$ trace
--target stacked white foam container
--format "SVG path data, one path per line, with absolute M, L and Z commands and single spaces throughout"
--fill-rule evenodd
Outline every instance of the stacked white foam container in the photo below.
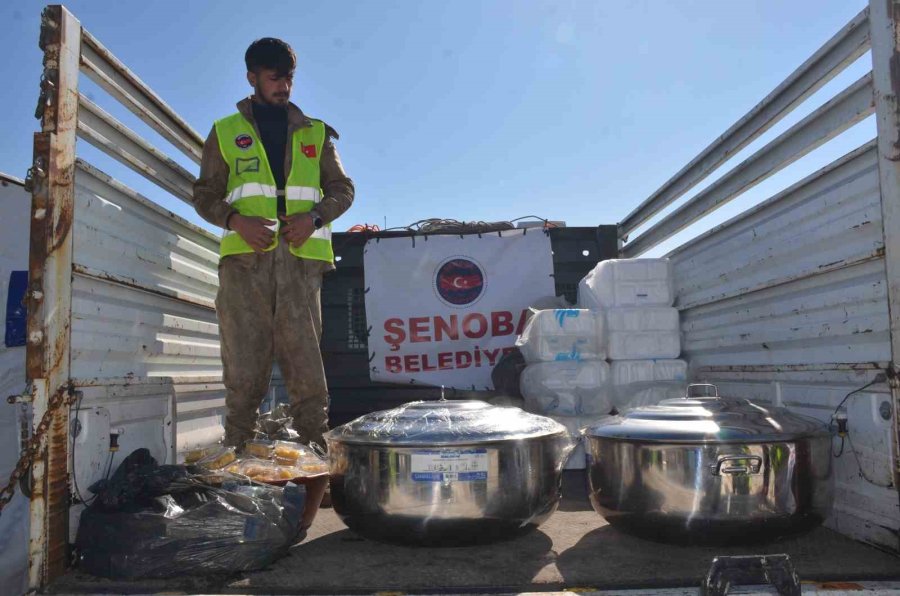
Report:
M 604 312 L 583 309 L 536 310 L 517 343 L 527 363 L 519 381 L 528 411 L 548 416 L 562 423 L 574 436 L 583 427 L 609 413 L 614 405 L 610 382 L 610 368 L 606 360 L 607 341 Z M 580 441 L 569 459 L 566 468 L 585 468 L 584 451 Z
M 578 300 L 580 307 L 604 313 L 608 340 L 608 352 L 613 402 L 618 410 L 645 405 L 651 405 L 668 398 L 682 395 L 687 381 L 687 364 L 679 359 L 681 348 L 679 313 L 674 307 L 674 287 L 669 259 L 623 259 L 602 261 L 579 283 Z

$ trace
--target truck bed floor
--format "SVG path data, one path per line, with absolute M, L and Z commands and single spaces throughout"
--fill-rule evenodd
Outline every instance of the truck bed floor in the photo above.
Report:
M 900 579 L 900 557 L 875 549 L 822 527 L 804 536 L 760 545 L 725 547 L 690 547 L 661 544 L 629 536 L 612 528 L 590 508 L 581 472 L 567 471 L 564 483 L 565 497 L 559 511 L 536 531 L 511 541 L 485 546 L 453 548 L 416 548 L 387 545 L 362 539 L 348 530 L 331 509 L 321 510 L 306 540 L 293 548 L 290 554 L 265 570 L 230 578 L 195 578 L 132 582 L 104 580 L 74 571 L 54 582 L 49 593 L 144 593 L 148 592 L 261 593 L 371 593 L 380 591 L 419 592 L 512 592 L 575 589 L 599 590 L 698 586 L 715 555 L 789 553 L 801 580 L 821 582 Z

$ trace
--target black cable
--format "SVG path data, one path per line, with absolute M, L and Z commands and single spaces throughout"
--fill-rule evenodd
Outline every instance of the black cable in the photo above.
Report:
M 846 403 L 847 399 L 853 395 L 860 392 L 874 384 L 881 381 L 881 375 L 876 375 L 875 379 L 861 387 L 850 392 L 845 396 L 835 409 L 830 419 L 829 428 L 834 433 L 834 422 L 838 412 L 842 406 Z M 839 421 L 837 434 L 841 437 L 841 445 L 838 453 L 834 453 L 832 448 L 832 454 L 835 459 L 839 458 L 843 455 L 845 446 L 845 437 L 847 436 L 846 423 L 842 425 Z
M 550 225 L 549 219 L 534 215 L 527 215 L 506 221 L 487 222 L 483 221 L 476 221 L 466 222 L 448 218 L 431 218 L 419 220 L 403 226 L 387 228 L 382 232 L 399 231 L 404 231 L 425 234 L 446 233 L 450 234 L 469 233 L 484 233 L 515 229 L 514 223 L 526 219 L 535 219 L 543 222 L 545 226 Z
M 104 479 L 108 481 L 110 474 L 114 457 L 114 452 L 110 449 L 109 455 L 107 469 Z
M 848 393 L 838 405 L 835 409 L 833 413 L 832 418 L 837 414 L 841 407 L 842 407 L 849 397 L 864 390 L 873 385 L 884 381 L 883 375 L 877 375 L 874 380 L 859 388 Z
M 846 432 L 846 425 L 843 431 L 839 433 L 841 440 L 840 451 L 836 454 L 832 451 L 834 458 L 840 458 L 844 452 L 845 439 L 848 442 L 857 464 L 860 476 L 869 483 L 884 488 L 891 488 L 893 484 L 882 484 L 869 478 L 862 466 L 861 461 L 853 443 L 849 432 Z M 872 381 L 848 393 L 842 400 L 835 409 L 832 416 L 832 422 L 840 409 L 847 401 L 853 395 L 861 392 L 875 384 L 887 381 L 885 374 L 878 374 Z
M 839 458 L 843 455 L 845 444 L 845 437 L 841 435 L 841 440 L 840 451 L 836 454 L 835 455 L 833 448 L 832 450 L 832 454 L 835 459 Z

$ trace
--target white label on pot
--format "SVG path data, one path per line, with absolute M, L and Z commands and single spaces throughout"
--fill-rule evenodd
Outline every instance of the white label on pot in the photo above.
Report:
M 467 481 L 478 481 L 487 480 L 488 474 L 488 464 L 487 449 L 446 450 L 421 450 L 413 452 L 411 459 L 411 477 L 413 481 L 420 482 Z

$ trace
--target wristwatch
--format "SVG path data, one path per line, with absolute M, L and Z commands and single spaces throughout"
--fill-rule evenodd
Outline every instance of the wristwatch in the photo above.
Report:
M 315 211 L 311 211 L 310 214 L 312 218 L 315 229 L 319 229 L 324 226 L 324 222 L 321 216 Z

